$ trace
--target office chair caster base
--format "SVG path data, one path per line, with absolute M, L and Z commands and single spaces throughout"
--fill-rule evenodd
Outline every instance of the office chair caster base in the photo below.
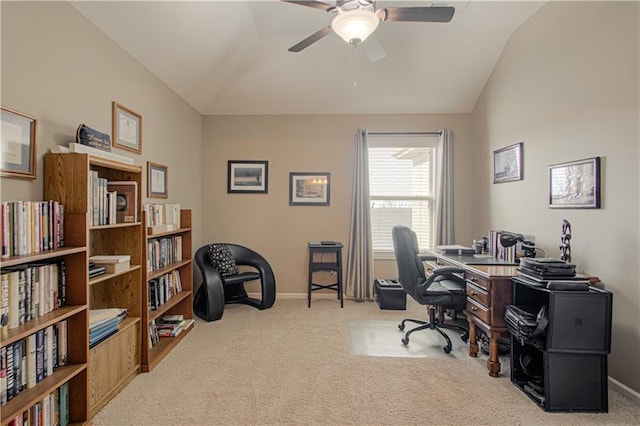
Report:
M 452 349 L 453 348 L 449 345 L 444 347 L 443 346 L 443 351 L 446 353 L 450 353 Z
M 409 343 L 409 339 L 407 337 L 403 337 L 401 340 L 402 344 L 405 346 L 407 346 Z
M 468 332 L 464 332 L 466 333 L 463 333 L 460 337 L 463 342 L 467 343 L 469 338 L 469 336 Z
M 401 331 L 402 331 L 406 328 L 405 327 L 404 323 L 402 323 L 398 325 L 398 329 Z

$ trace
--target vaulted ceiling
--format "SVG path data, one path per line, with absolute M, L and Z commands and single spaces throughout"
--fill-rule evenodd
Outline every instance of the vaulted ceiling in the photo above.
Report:
M 511 34 L 543 5 L 545 1 L 452 1 L 435 3 L 428 1 L 377 1 L 377 7 L 438 6 L 454 6 L 455 14 L 450 23 L 396 22 L 381 22 L 373 36 L 354 48 L 332 33 L 297 54 L 286 49 L 331 23 L 332 15 L 322 10 L 274 0 L 252 1 L 215 1 L 97 1 L 69 2 L 83 15 L 202 114 L 324 114 L 427 113 L 470 113 Z M 381 59 L 372 56 L 372 51 L 385 57 Z

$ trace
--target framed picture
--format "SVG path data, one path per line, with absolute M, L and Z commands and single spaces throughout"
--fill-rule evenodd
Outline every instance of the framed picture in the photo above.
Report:
M 493 152 L 494 166 L 493 183 L 499 183 L 524 179 L 523 178 L 523 144 L 522 142 L 494 151 Z
M 35 162 L 36 140 L 36 126 L 37 122 L 36 118 L 1 106 L 1 127 L 0 131 L 1 139 L 1 149 L 2 157 L 1 176 L 6 177 L 14 177 L 32 179 L 36 179 Z
M 549 166 L 549 208 L 600 208 L 601 203 L 600 186 L 600 157 L 594 157 L 581 160 L 557 164 Z
M 228 163 L 228 184 L 227 193 L 268 193 L 268 161 L 246 161 L 230 160 Z
M 107 184 L 107 189 L 109 192 L 116 191 L 116 223 L 130 223 L 137 222 L 138 218 L 138 183 L 134 181 L 109 181 Z
M 112 103 L 112 142 L 113 146 L 140 154 L 142 153 L 142 116 L 114 101 Z
M 147 196 L 150 198 L 168 198 L 168 170 L 167 166 L 147 161 Z
M 289 205 L 307 205 L 326 206 L 330 205 L 330 173 L 318 173 L 290 172 L 289 195 Z

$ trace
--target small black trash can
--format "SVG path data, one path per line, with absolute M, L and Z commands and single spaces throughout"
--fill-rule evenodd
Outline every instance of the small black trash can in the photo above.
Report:
M 380 309 L 387 310 L 406 310 L 406 293 L 399 282 L 397 280 L 383 279 L 374 279 L 374 291 L 377 303 L 379 304 Z

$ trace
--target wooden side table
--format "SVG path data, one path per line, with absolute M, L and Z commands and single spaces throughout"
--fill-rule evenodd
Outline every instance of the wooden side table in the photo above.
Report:
M 311 307 L 311 295 L 313 291 L 324 289 L 328 289 L 336 291 L 342 309 L 343 305 L 342 268 L 342 252 L 343 244 L 339 242 L 332 244 L 324 244 L 313 242 L 308 242 L 309 252 L 308 285 L 308 307 Z M 336 274 L 336 282 L 331 284 L 319 284 L 313 282 L 313 273 L 318 271 L 332 272 Z

